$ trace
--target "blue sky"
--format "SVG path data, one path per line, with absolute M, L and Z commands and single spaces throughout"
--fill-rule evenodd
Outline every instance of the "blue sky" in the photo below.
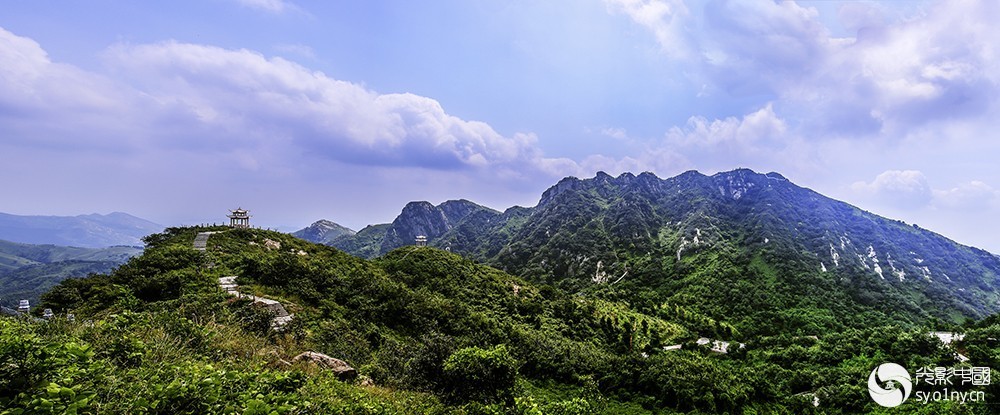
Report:
M 124 211 L 168 225 L 220 220 L 230 207 L 251 208 L 259 225 L 297 229 L 323 217 L 353 228 L 391 220 L 407 201 L 467 198 L 497 209 L 535 204 L 543 190 L 565 176 L 651 171 L 665 178 L 693 168 L 708 174 L 740 167 L 779 172 L 799 184 L 883 215 L 923 226 L 962 242 L 1000 252 L 1000 195 L 998 191 L 1000 40 L 992 25 L 1000 19 L 1000 5 L 984 1 L 772 1 L 768 0 L 378 1 L 212 0 L 142 3 L 110 0 L 95 2 L 3 2 L 0 24 L 0 174 L 5 189 L 0 211 L 19 214 L 72 214 Z

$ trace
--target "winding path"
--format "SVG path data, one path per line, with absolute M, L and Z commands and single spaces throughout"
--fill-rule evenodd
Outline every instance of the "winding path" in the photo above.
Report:
M 288 312 L 281 303 L 275 300 L 248 294 L 244 294 L 239 291 L 239 287 L 235 282 L 237 276 L 219 277 L 219 286 L 227 293 L 234 296 L 251 299 L 256 304 L 260 304 L 275 314 L 275 316 L 272 320 L 272 328 L 277 330 L 287 324 L 293 319 L 293 315 Z
M 248 294 L 244 294 L 239 291 L 239 287 L 235 281 L 238 276 L 229 276 L 225 277 L 220 277 L 218 283 L 220 288 L 228 294 L 242 298 L 249 298 L 256 304 L 260 304 L 275 314 L 271 326 L 273 330 L 280 330 L 293 319 L 293 314 L 288 313 L 282 304 L 275 300 Z M 209 237 L 213 234 L 219 232 L 200 232 L 196 236 L 193 242 L 193 249 L 200 251 L 206 251 Z

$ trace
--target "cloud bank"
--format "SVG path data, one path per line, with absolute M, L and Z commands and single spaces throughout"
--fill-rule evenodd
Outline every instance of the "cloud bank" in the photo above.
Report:
M 539 174 L 556 175 L 576 170 L 574 161 L 544 158 L 533 133 L 500 134 L 484 122 L 465 120 L 447 113 L 440 103 L 430 98 L 407 93 L 380 94 L 355 83 L 338 80 L 279 57 L 268 58 L 259 52 L 169 41 L 155 44 L 116 44 L 103 55 L 111 73 L 107 76 L 52 62 L 38 43 L 0 28 L 0 61 L 14 63 L 1 67 L 0 102 L 6 120 L 0 128 L 34 144 L 45 142 L 74 148 L 163 149 L 204 152 L 223 152 L 240 149 L 246 167 L 259 168 L 262 160 L 274 159 L 273 149 L 290 146 L 304 158 L 364 166 L 416 167 L 437 170 L 487 171 L 513 179 Z
M 705 83 L 713 93 L 738 97 L 760 96 L 777 103 L 779 115 L 797 120 L 802 130 L 834 136 L 861 137 L 882 135 L 899 136 L 916 126 L 958 118 L 980 116 L 993 107 L 1000 79 L 1000 53 L 996 50 L 1000 38 L 990 23 L 1000 18 L 1000 6 L 994 2 L 963 0 L 934 3 L 918 15 L 888 25 L 878 4 L 846 3 L 840 9 L 841 24 L 856 31 L 854 37 L 835 37 L 821 20 L 817 10 L 791 1 L 712 0 L 697 9 L 678 0 L 606 0 L 608 4 L 624 11 L 635 23 L 649 30 L 660 45 L 682 64 L 702 69 L 688 72 L 693 82 Z
M 931 186 L 929 180 L 920 170 L 888 170 L 881 173 L 870 182 L 859 181 L 852 184 L 851 189 L 869 200 L 901 209 L 942 209 L 955 212 L 979 211 L 1000 206 L 1000 192 L 984 182 L 976 180 L 958 184 L 946 189 L 936 189 Z

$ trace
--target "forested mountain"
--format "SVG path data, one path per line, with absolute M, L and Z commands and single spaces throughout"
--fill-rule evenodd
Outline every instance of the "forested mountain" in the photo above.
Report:
M 162 231 L 164 227 L 144 219 L 120 212 L 115 212 L 106 215 L 94 214 L 71 216 L 24 216 L 0 213 L 0 240 L 32 244 L 47 244 L 97 248 L 121 245 L 142 246 L 141 238 L 149 234 Z
M 761 174 L 742 169 L 708 176 L 692 171 L 665 180 L 648 173 L 612 177 L 601 172 L 591 179 L 566 178 L 545 192 L 536 207 L 513 207 L 502 213 L 476 206 L 446 222 L 428 202 L 410 203 L 393 223 L 382 240 L 369 238 L 369 244 L 331 244 L 357 255 L 369 257 L 412 240 L 415 228 L 429 237 L 429 244 L 474 258 L 534 282 L 551 284 L 573 292 L 613 290 L 635 304 L 667 303 L 731 324 L 741 331 L 808 334 L 831 329 L 870 324 L 918 324 L 933 319 L 954 322 L 981 317 L 1000 310 L 1000 259 L 986 251 L 964 246 L 918 226 L 887 219 L 798 186 L 776 173 Z M 449 224 L 445 226 L 415 225 L 429 223 Z
M 669 302 L 650 307 L 616 299 L 621 293 L 607 288 L 572 294 L 548 285 L 538 285 L 436 248 L 401 247 L 371 261 L 269 230 L 211 228 L 173 228 L 149 237 L 146 252 L 109 274 L 66 280 L 44 296 L 42 306 L 77 314 L 76 322 L 57 317 L 46 323 L 0 318 L 0 361 L 12 363 L 0 366 L 0 406 L 26 412 L 193 413 L 493 414 L 858 413 L 881 409 L 869 397 L 864 383 L 873 367 L 889 360 L 910 367 L 955 365 L 955 351 L 921 328 L 902 328 L 896 325 L 823 331 L 814 336 L 742 334 Z M 966 327 L 967 336 L 959 345 L 975 366 L 997 366 L 999 326 L 995 317 Z M 271 315 L 248 300 L 231 297 L 219 288 L 219 278 L 234 275 L 245 291 L 282 302 L 295 319 L 278 331 L 270 323 Z M 924 403 L 911 398 L 893 413 L 990 413 L 989 405 L 941 400 Z M 343 378 L 292 358 L 305 350 L 337 357 L 357 369 L 360 379 Z M 721 353 L 697 340 L 706 335 L 732 340 L 728 353 Z M 212 232 L 204 252 L 191 248 L 197 233 Z M 995 387 L 962 390 L 983 391 L 988 400 L 997 397 Z
M 142 252 L 141 248 L 129 246 L 119 246 L 104 248 L 86 248 L 49 245 L 33 245 L 0 240 L 0 306 L 15 307 L 19 299 L 27 299 L 34 304 L 42 293 L 66 278 L 87 276 L 92 273 L 106 273 Z

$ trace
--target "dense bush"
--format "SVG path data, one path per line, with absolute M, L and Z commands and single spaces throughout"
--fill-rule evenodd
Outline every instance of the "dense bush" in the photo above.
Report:
M 484 349 L 477 347 L 464 348 L 457 351 L 447 358 L 444 363 L 443 372 L 451 397 L 458 401 L 466 402 L 471 401 L 489 403 L 512 403 L 514 388 L 517 376 L 517 363 L 510 354 L 505 345 L 500 345 L 490 349 Z

